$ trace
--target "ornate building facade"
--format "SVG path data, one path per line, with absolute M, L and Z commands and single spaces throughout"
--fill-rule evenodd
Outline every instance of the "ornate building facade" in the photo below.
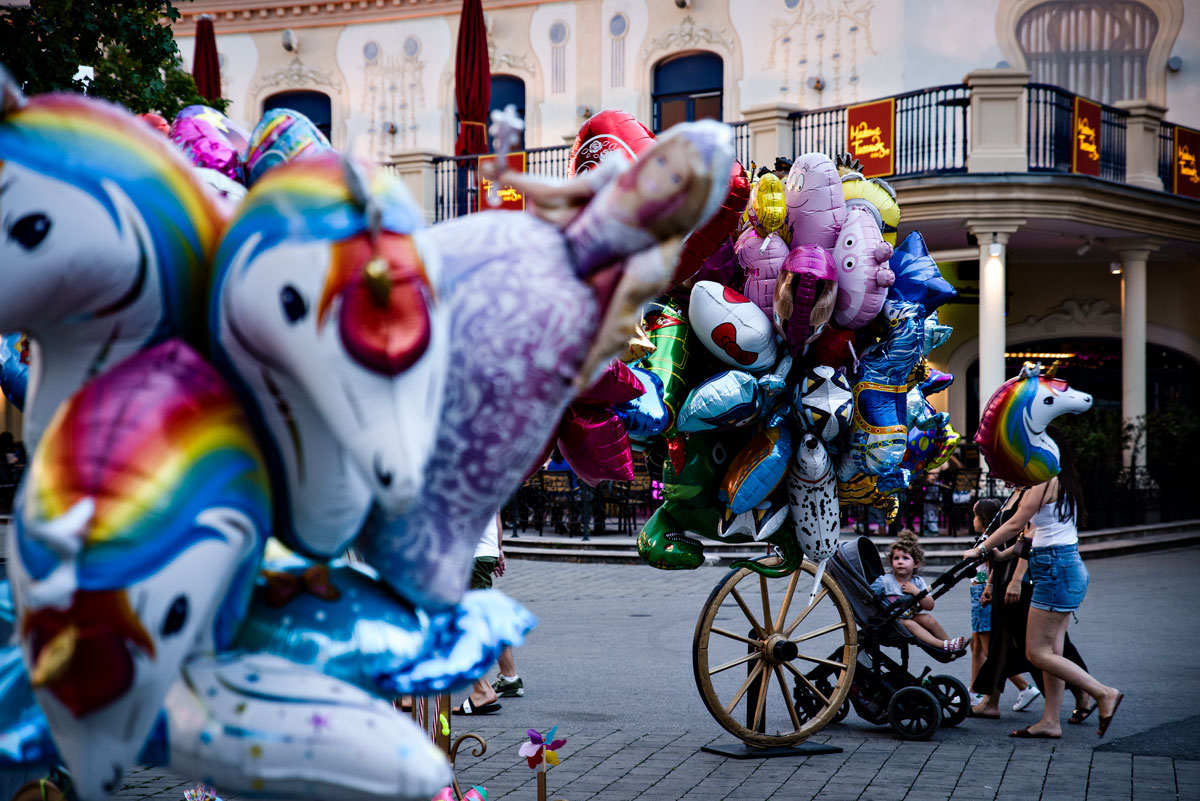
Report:
M 893 97 L 897 140 L 914 166 L 895 165 L 891 175 L 903 212 L 899 236 L 919 228 L 963 296 L 942 314 L 956 334 L 933 358 L 960 378 L 937 399 L 961 431 L 972 432 L 981 402 L 1024 358 L 1063 358 L 1070 379 L 1131 419 L 1173 401 L 1200 404 L 1200 204 L 1176 178 L 1197 177 L 1189 129 L 1200 129 L 1200 10 L 1177 0 L 702 0 L 484 0 L 495 103 L 514 102 L 525 114 L 527 148 L 559 146 L 572 140 L 582 121 L 601 108 L 624 108 L 659 130 L 680 119 L 714 117 L 743 125 L 746 155 L 761 163 L 811 147 L 844 149 L 842 129 L 826 139 L 817 126 L 866 101 Z M 292 104 L 326 126 L 336 147 L 398 166 L 427 206 L 435 196 L 432 159 L 452 152 L 455 133 L 453 66 L 460 0 L 197 0 L 182 7 L 176 39 L 189 62 L 196 17 L 206 13 L 215 19 L 223 85 L 233 118 L 251 127 L 266 107 Z M 1093 100 L 1106 166 L 1091 175 L 1067 153 L 1073 133 L 1046 129 L 1076 124 Z

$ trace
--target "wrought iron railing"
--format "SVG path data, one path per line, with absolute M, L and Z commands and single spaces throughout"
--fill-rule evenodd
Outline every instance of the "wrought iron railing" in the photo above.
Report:
M 968 146 L 970 91 L 966 85 L 952 84 L 895 95 L 894 176 L 915 176 L 924 174 L 965 172 Z M 847 105 L 791 113 L 793 156 L 809 152 L 819 152 L 831 155 L 847 151 Z
M 1175 145 L 1175 124 L 1163 120 L 1159 126 L 1159 140 L 1158 173 L 1166 192 L 1172 192 L 1174 185 Z
M 745 121 L 728 123 L 733 130 L 735 151 L 735 157 L 748 171 L 750 168 L 751 160 L 749 123 Z
M 472 213 L 480 209 L 479 194 L 478 156 L 450 156 L 433 158 L 435 176 L 435 222 Z M 526 169 L 528 173 L 558 178 L 567 178 L 570 145 L 526 149 Z
M 1028 87 L 1027 104 L 1027 131 L 1028 167 L 1031 172 L 1071 172 L 1074 143 L 1074 112 L 1076 95 L 1058 86 L 1030 83 Z M 1117 108 L 1101 104 L 1101 129 L 1099 135 L 1099 178 L 1124 183 L 1126 160 L 1126 112 Z

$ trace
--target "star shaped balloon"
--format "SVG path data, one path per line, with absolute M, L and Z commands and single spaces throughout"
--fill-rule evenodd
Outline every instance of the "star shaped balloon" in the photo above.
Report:
M 545 736 L 533 729 L 526 730 L 530 741 L 522 744 L 519 752 L 521 756 L 525 757 L 531 769 L 537 769 L 544 759 L 547 765 L 557 765 L 561 763 L 555 751 L 567 743 L 565 738 L 554 739 L 558 726 L 554 726 Z

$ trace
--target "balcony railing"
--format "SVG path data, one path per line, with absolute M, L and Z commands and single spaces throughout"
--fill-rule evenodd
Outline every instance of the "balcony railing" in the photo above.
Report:
M 1056 86 L 1041 84 L 1029 84 L 1027 97 L 1028 165 L 1030 172 L 1072 172 L 1072 157 L 1074 145 L 1075 105 L 1076 95 Z M 1099 133 L 1099 178 L 1124 183 L 1126 159 L 1125 147 L 1127 111 L 1101 104 L 1101 129 Z
M 479 211 L 479 189 L 478 156 L 448 156 L 433 158 L 435 178 L 435 222 Z M 526 169 L 527 173 L 562 179 L 567 177 L 570 145 L 526 149 Z
M 954 84 L 908 92 L 895 96 L 894 176 L 915 176 L 924 174 L 965 172 L 968 146 L 970 92 L 966 85 Z M 791 113 L 793 156 L 814 151 L 833 155 L 847 150 L 847 105 L 822 109 Z
M 728 123 L 733 130 L 735 151 L 735 157 L 748 172 L 751 166 L 750 139 L 749 123 L 745 121 Z
M 1159 128 L 1158 174 L 1167 192 L 1172 190 L 1173 184 L 1175 160 L 1174 143 L 1176 124 L 1165 121 L 1161 121 Z

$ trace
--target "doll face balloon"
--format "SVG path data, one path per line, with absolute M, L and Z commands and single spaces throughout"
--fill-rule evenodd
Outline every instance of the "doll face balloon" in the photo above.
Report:
M 853 208 L 848 211 L 845 222 L 838 235 L 834 253 L 834 262 L 837 270 L 838 292 L 834 321 L 840 327 L 854 329 L 861 327 L 878 315 L 887 297 L 887 291 L 894 281 L 894 275 L 887 264 L 893 252 L 891 245 L 886 243 L 870 215 L 863 209 Z
M 380 172 L 367 178 L 331 155 L 277 168 L 257 185 L 234 219 L 219 252 L 213 309 L 216 347 L 230 362 L 256 402 L 285 469 L 294 510 L 324 491 L 333 510 L 327 520 L 303 520 L 298 512 L 296 537 L 310 554 L 333 555 L 355 534 L 373 498 L 387 513 L 400 514 L 416 500 L 434 444 L 447 365 L 444 313 L 435 304 L 431 278 L 440 269 L 437 254 L 412 235 L 420 222 L 408 193 Z M 368 220 L 378 215 L 379 227 L 373 231 Z
M 218 374 L 182 343 L 172 341 L 134 356 L 86 385 L 58 414 L 34 456 L 17 507 L 16 523 L 9 539 L 10 571 L 24 659 L 37 699 L 81 799 L 101 798 L 119 787 L 123 772 L 134 762 L 184 659 L 195 651 L 228 646 L 245 610 L 271 515 L 266 473 L 240 403 Z

